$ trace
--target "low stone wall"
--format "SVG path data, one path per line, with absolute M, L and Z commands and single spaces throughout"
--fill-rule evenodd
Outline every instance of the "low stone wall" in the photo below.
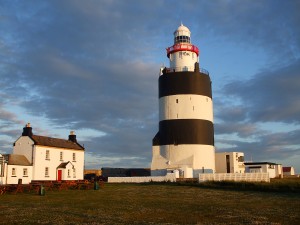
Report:
M 258 182 L 270 182 L 269 174 L 267 173 L 215 173 L 213 174 L 199 174 L 199 182 L 212 181 L 239 181 Z
M 141 177 L 108 177 L 108 183 L 137 183 L 154 182 L 168 182 L 166 181 L 172 182 L 176 182 L 176 177 L 174 173 L 170 173 L 165 176 L 159 176 Z

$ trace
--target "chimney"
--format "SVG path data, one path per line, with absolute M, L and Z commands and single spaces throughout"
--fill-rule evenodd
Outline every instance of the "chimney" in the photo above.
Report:
M 27 136 L 31 137 L 33 135 L 32 130 L 32 126 L 31 128 L 30 123 L 27 123 L 25 127 L 24 126 L 22 136 Z
M 74 131 L 70 131 L 69 140 L 69 141 L 73 141 L 71 142 L 77 143 L 76 136 Z

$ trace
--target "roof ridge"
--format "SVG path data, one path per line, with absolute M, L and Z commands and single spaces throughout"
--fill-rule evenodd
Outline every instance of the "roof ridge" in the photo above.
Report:
M 64 140 L 65 141 L 69 141 L 71 140 L 60 138 L 51 137 L 39 135 L 32 135 L 32 138 L 34 136 L 39 137 L 53 139 Z
M 34 141 L 34 142 L 36 145 L 40 145 L 52 147 L 65 148 L 69 149 L 84 150 L 84 147 L 77 142 L 74 142 L 70 140 L 66 139 L 49 137 L 45 136 L 37 135 L 33 135 L 29 137 Z

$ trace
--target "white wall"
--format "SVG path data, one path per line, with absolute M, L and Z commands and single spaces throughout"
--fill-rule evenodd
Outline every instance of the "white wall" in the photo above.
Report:
M 263 169 L 264 167 L 263 171 L 267 171 L 269 174 L 270 178 L 275 178 L 276 176 L 276 170 L 275 165 L 267 165 L 263 165 Z M 271 166 L 271 168 L 269 167 Z
M 6 163 L 4 182 L 6 184 L 18 184 L 19 179 L 22 179 L 22 184 L 28 184 L 31 182 L 32 174 L 32 166 L 27 166 L 11 165 L 7 165 Z M 23 169 L 27 169 L 27 175 L 26 177 L 23 173 Z M 15 168 L 15 174 L 13 177 L 12 172 L 13 168 Z
M 181 119 L 201 119 L 211 121 L 213 122 L 213 106 L 212 99 L 206 96 L 198 95 L 181 95 L 180 94 L 176 95 L 166 96 L 159 99 L 159 121 L 165 120 L 176 119 L 180 118 Z
M 277 164 L 276 166 L 275 164 L 275 173 L 276 177 L 281 177 L 282 179 L 283 175 L 283 169 L 281 164 Z
M 176 177 L 175 173 L 170 173 L 172 174 L 167 174 L 166 176 L 162 176 L 152 177 L 153 176 L 147 177 L 108 177 L 108 183 L 137 183 L 154 182 L 165 182 L 167 181 L 172 182 L 176 182 Z
M 73 171 L 71 175 L 72 180 L 82 180 L 84 172 L 84 151 L 77 150 L 73 150 L 57 148 L 44 146 L 36 146 L 34 156 L 34 163 L 33 180 L 57 180 L 57 167 L 62 163 L 70 161 L 73 164 L 76 171 L 76 178 L 73 178 Z M 45 169 L 47 166 L 49 169 L 49 175 L 47 178 L 45 175 Z M 49 159 L 46 159 L 46 150 L 49 150 L 50 155 Z M 60 160 L 60 152 L 63 152 L 63 158 L 64 159 Z M 73 161 L 73 153 L 77 154 L 76 155 L 76 159 L 77 160 Z M 64 180 L 70 180 L 67 176 L 61 178 Z
M 214 146 L 208 145 L 194 145 L 173 145 L 153 146 L 153 157 L 152 159 L 151 170 L 170 169 L 179 169 L 185 167 L 189 167 L 195 170 L 209 169 L 215 172 L 215 153 Z
M 170 55 L 170 67 L 171 69 L 175 69 L 175 71 L 194 71 L 194 66 L 195 62 L 198 62 L 198 57 L 196 53 L 189 51 L 179 51 L 171 54 Z M 183 47 L 181 48 L 187 48 L 193 46 L 190 44 L 179 44 Z

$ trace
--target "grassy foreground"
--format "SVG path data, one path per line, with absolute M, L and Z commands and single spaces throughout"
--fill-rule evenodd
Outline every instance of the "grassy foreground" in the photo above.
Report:
M 0 196 L 0 223 L 3 224 L 290 224 L 300 224 L 300 193 L 291 193 L 247 191 L 238 191 L 202 188 L 197 186 L 186 186 L 170 184 L 149 184 L 106 184 L 104 188 L 99 190 L 69 190 L 60 192 L 56 191 L 46 192 L 46 196 L 40 196 L 34 193 L 16 194 L 18 195 L 8 194 Z

